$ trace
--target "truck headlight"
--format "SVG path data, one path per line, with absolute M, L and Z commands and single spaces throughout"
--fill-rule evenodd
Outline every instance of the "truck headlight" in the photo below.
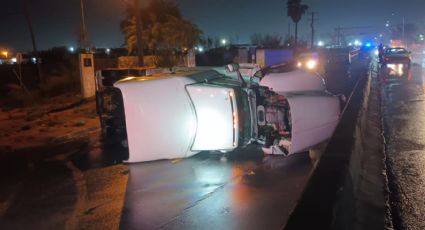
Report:
M 404 73 L 403 69 L 404 65 L 402 64 L 398 64 L 397 67 L 397 74 L 399 75 L 403 75 Z
M 300 67 L 298 68 L 302 67 L 302 62 L 298 62 L 297 65 L 297 67 Z
M 318 63 L 316 63 L 318 62 L 314 60 L 311 60 L 307 61 L 306 65 L 307 69 L 311 69 L 309 70 L 314 69 L 315 69 Z

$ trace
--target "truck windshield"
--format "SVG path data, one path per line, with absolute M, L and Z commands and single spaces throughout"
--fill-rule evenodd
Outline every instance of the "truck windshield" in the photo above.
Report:
M 403 48 L 390 48 L 386 50 L 386 53 L 389 54 L 406 54 L 408 53 L 407 50 L 406 50 Z
M 251 111 L 250 107 L 249 96 L 247 92 L 242 89 L 235 91 L 240 95 L 236 98 L 240 98 L 237 102 L 240 109 L 238 112 L 239 112 L 239 136 L 240 140 L 239 141 L 239 145 L 245 145 L 249 143 L 252 137 L 252 126 Z

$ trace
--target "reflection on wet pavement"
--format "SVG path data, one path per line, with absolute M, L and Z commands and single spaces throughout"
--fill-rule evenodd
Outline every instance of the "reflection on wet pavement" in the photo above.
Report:
M 159 161 L 129 165 L 130 169 L 130 174 L 121 226 L 122 229 L 154 229 L 158 228 L 173 229 L 280 229 L 284 224 L 288 215 L 294 206 L 312 170 L 312 165 L 307 153 L 295 155 L 286 158 L 279 156 L 270 156 L 263 158 L 260 150 L 253 147 L 242 152 L 231 153 L 224 161 L 221 154 L 205 152 L 188 159 L 184 159 L 175 163 L 171 161 Z
M 412 67 L 412 80 L 408 81 L 400 79 L 393 79 L 383 84 L 382 89 L 383 109 L 384 127 L 386 142 L 386 149 L 388 160 L 389 173 L 392 207 L 392 213 L 395 227 L 398 229 L 425 229 L 425 204 L 424 200 L 425 194 L 425 119 L 424 72 L 421 64 L 414 64 Z

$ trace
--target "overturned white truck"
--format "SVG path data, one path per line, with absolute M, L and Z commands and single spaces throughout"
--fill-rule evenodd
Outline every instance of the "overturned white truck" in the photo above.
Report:
M 262 145 L 264 153 L 287 155 L 304 151 L 330 138 L 338 122 L 340 113 L 340 101 L 339 97 L 325 93 L 323 80 L 316 75 L 299 70 L 283 70 L 279 68 L 271 69 L 265 75 L 251 74 L 243 77 L 238 69 L 238 65 L 229 65 L 228 70 L 237 74 L 226 74 L 221 71 L 210 70 L 206 71 L 195 71 L 158 76 L 127 78 L 114 84 L 122 93 L 129 153 L 128 162 L 136 162 L 189 157 L 201 151 L 229 151 L 254 143 Z

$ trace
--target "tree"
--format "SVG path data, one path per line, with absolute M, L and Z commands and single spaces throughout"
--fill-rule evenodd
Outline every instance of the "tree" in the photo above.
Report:
M 163 67 L 171 67 L 177 64 L 177 63 L 187 51 L 197 45 L 200 40 L 202 32 L 197 26 L 183 17 L 177 4 L 169 0 L 156 0 L 150 2 L 146 8 L 141 9 L 142 23 L 142 37 L 144 48 L 148 50 L 157 57 L 156 65 Z M 125 37 L 125 43 L 129 52 L 132 53 L 137 49 L 136 32 L 136 19 L 133 11 L 130 7 L 127 11 L 127 17 L 121 24 L 121 30 Z
M 251 35 L 250 38 L 252 44 L 258 46 L 262 46 L 263 35 L 260 33 L 255 33 Z
M 213 43 L 213 39 L 212 39 L 209 37 L 208 37 L 206 42 L 207 44 L 207 48 L 210 49 L 212 48 Z
M 287 14 L 292 20 L 295 24 L 295 49 L 297 48 L 298 30 L 298 23 L 301 19 L 308 9 L 308 6 L 304 4 L 301 4 L 301 0 L 288 0 L 287 3 Z
M 281 48 L 282 46 L 282 41 L 283 41 L 282 37 L 277 34 L 269 34 L 263 35 L 259 33 L 256 33 L 251 35 L 251 43 L 258 46 L 265 48 Z

